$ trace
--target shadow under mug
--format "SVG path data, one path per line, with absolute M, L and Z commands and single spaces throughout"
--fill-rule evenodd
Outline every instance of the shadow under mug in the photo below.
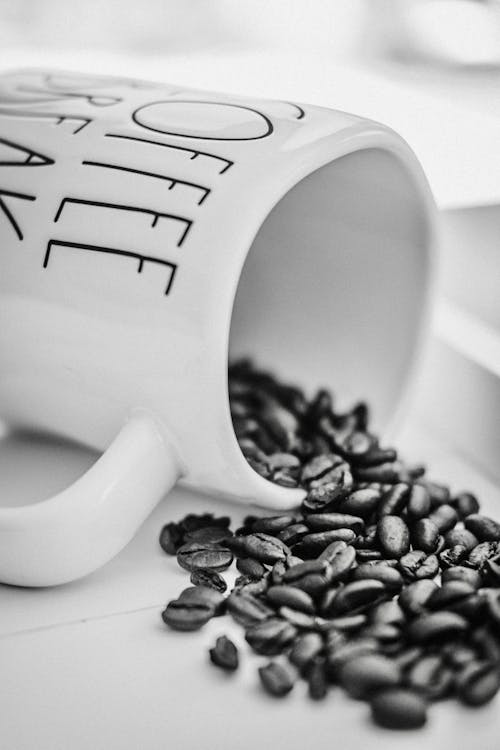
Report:
M 151 510 L 178 480 L 197 489 L 270 508 L 292 508 L 303 498 L 303 490 L 281 488 L 258 475 L 245 461 L 232 427 L 228 394 L 228 358 L 250 355 L 261 365 L 310 390 L 320 385 L 332 387 L 341 400 L 368 399 L 376 425 L 386 436 L 396 420 L 412 377 L 428 318 L 434 207 L 427 183 L 413 153 L 398 135 L 379 124 L 338 111 L 287 102 L 254 100 L 141 81 L 32 70 L 0 76 L 0 312 L 0 414 L 10 425 L 55 433 L 104 452 L 90 470 L 63 492 L 32 505 L 0 509 L 0 581 L 40 587 L 80 578 L 104 564 L 126 545 Z

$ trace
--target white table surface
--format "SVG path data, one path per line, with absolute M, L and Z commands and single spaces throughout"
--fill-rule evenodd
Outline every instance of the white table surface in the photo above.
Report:
M 258 746 L 280 750 L 302 748 L 357 750 L 361 748 L 467 750 L 497 750 L 500 736 L 500 698 L 481 710 L 469 710 L 451 700 L 432 707 L 427 728 L 415 733 L 390 732 L 375 728 L 369 720 L 367 705 L 346 698 L 339 689 L 333 689 L 325 701 L 317 705 L 306 698 L 304 684 L 297 685 L 291 695 L 282 701 L 269 699 L 259 689 L 256 668 L 264 660 L 252 654 L 242 639 L 242 630 L 228 618 L 215 619 L 197 634 L 172 633 L 161 623 L 160 612 L 165 603 L 188 584 L 188 575 L 160 550 L 157 539 L 162 523 L 191 511 L 229 513 L 238 524 L 247 510 L 176 488 L 153 513 L 131 544 L 105 568 L 79 582 L 52 589 L 33 590 L 0 586 L 0 707 L 0 746 L 9 750 L 152 750 L 168 748 L 183 750 L 246 750 Z M 5 504 L 31 501 L 58 490 L 87 467 L 96 457 L 82 449 L 24 438 L 6 438 L 0 444 L 0 496 Z M 500 489 L 411 417 L 399 442 L 406 456 L 427 461 L 433 477 L 449 482 L 454 489 L 471 488 L 481 497 L 485 509 L 495 514 L 500 508 Z M 241 647 L 242 669 L 229 677 L 208 664 L 207 651 L 218 635 L 228 633 Z

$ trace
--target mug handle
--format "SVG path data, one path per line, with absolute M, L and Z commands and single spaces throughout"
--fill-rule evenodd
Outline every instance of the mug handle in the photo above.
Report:
M 169 440 L 154 418 L 148 414 L 140 413 L 131 416 L 106 451 L 88 471 L 68 488 L 46 500 L 27 506 L 0 509 L 0 582 L 25 586 L 44 586 L 60 584 L 85 576 L 109 561 L 128 543 L 143 522 L 168 490 L 172 488 L 181 474 L 180 462 Z

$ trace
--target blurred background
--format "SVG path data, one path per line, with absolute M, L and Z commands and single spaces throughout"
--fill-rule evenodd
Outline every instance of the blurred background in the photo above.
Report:
M 227 0 L 88 0 L 80 3 L 63 0 L 0 0 L 0 70 L 40 65 L 85 72 L 101 72 L 250 95 L 308 102 L 354 112 L 389 124 L 409 142 L 424 166 L 439 209 L 439 268 L 434 332 L 424 373 L 420 414 L 489 472 L 499 477 L 500 429 L 500 0 Z

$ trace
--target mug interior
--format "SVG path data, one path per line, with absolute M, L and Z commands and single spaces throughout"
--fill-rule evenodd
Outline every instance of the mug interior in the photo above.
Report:
M 229 360 L 251 355 L 259 366 L 270 370 L 287 382 L 295 382 L 311 394 L 319 385 L 332 389 L 340 408 L 363 398 L 370 404 L 373 424 L 377 430 L 386 430 L 398 409 L 417 351 L 428 296 L 430 227 L 428 209 L 414 176 L 395 154 L 380 148 L 368 148 L 341 157 L 305 177 L 282 197 L 263 222 L 246 257 L 235 298 L 230 329 Z

